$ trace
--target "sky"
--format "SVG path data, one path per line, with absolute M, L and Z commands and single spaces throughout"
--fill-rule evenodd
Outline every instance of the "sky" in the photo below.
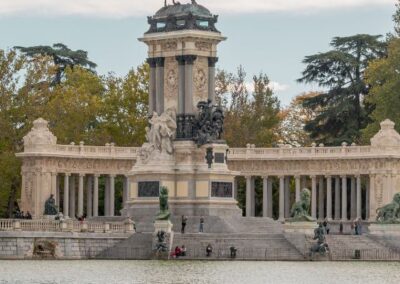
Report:
M 219 45 L 219 60 L 218 67 L 233 72 L 242 64 L 247 73 L 249 86 L 253 75 L 263 72 L 269 76 L 276 94 L 284 105 L 288 105 L 293 97 L 306 91 L 318 90 L 318 86 L 300 84 L 296 82 L 305 66 L 301 63 L 305 56 L 329 50 L 329 43 L 334 36 L 346 36 L 362 33 L 385 35 L 393 30 L 392 14 L 394 13 L 396 0 L 196 0 L 199 4 L 203 5 L 219 16 L 217 28 L 229 39 Z M 48 45 L 60 42 L 65 44 L 71 48 L 88 50 L 90 59 L 98 64 L 97 72 L 101 74 L 112 72 L 122 76 L 145 60 L 146 56 L 146 46 L 136 40 L 148 29 L 147 18 L 164 5 L 164 0 L 0 0 L 0 50 L 17 46 Z M 184 4 L 190 0 L 179 0 Z

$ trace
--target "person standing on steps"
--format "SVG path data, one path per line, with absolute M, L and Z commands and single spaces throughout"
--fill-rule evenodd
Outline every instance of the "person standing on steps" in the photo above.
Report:
M 204 231 L 204 217 L 202 216 L 201 215 L 200 220 L 199 233 L 203 233 Z
M 187 222 L 187 217 L 184 215 L 182 215 L 181 226 L 182 224 L 181 229 L 181 233 L 183 234 L 185 233 L 185 229 Z

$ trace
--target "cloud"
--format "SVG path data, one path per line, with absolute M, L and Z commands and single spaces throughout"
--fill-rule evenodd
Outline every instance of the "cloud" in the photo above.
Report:
M 0 15 L 13 15 L 17 14 L 30 15 L 46 15 L 50 16 L 65 15 L 79 15 L 97 17 L 123 17 L 151 15 L 163 5 L 164 0 L 0 0 Z M 197 0 L 197 2 L 209 8 L 212 12 L 217 14 L 228 13 L 260 13 L 282 11 L 300 11 L 304 12 L 325 9 L 352 7 L 375 5 L 394 5 L 397 0 Z M 188 0 L 180 0 L 182 3 L 191 2 Z M 167 0 L 170 4 L 172 0 Z
M 273 81 L 272 80 L 269 84 L 269 86 L 273 91 L 275 93 L 283 92 L 288 90 L 291 87 L 288 85 Z M 250 94 L 254 92 L 254 83 L 252 82 L 246 82 L 245 85 Z

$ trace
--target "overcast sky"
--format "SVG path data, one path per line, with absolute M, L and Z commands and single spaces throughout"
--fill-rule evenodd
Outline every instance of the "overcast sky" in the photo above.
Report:
M 306 90 L 317 89 L 317 86 L 304 86 L 295 82 L 304 67 L 301 62 L 304 56 L 328 50 L 331 38 L 335 36 L 346 36 L 359 33 L 384 34 L 391 31 L 393 26 L 391 16 L 395 9 L 396 0 L 198 0 L 196 1 L 210 9 L 212 13 L 220 15 L 218 26 L 219 30 L 228 37 L 227 41 L 221 44 L 219 51 L 219 67 L 233 72 L 241 63 L 246 70 L 250 81 L 252 76 L 260 72 L 266 72 L 272 81 L 277 94 L 284 104 L 288 104 L 291 98 Z M 98 64 L 98 72 L 102 74 L 112 71 L 122 76 L 131 68 L 143 62 L 146 56 L 146 47 L 135 40 L 147 30 L 146 16 L 152 15 L 164 4 L 164 0 L 0 0 L 0 48 L 9 48 L 16 45 L 26 46 L 62 42 L 74 49 L 88 50 L 90 59 Z M 191 1 L 181 0 L 182 3 Z

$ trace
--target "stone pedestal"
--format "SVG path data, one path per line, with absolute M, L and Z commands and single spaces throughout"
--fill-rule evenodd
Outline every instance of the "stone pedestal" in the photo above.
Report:
M 155 230 L 153 234 L 153 240 L 152 244 L 153 250 L 153 258 L 156 259 L 169 259 L 171 252 L 173 241 L 173 234 L 174 234 L 172 230 L 173 224 L 168 220 L 157 220 L 154 222 L 154 226 Z M 158 234 L 160 233 L 163 232 L 164 234 L 164 241 L 160 242 Z M 159 246 L 163 246 L 162 248 Z
M 314 231 L 318 226 L 317 222 L 288 222 L 284 224 L 284 229 L 285 233 L 299 233 L 309 235 L 313 235 L 314 233 Z

